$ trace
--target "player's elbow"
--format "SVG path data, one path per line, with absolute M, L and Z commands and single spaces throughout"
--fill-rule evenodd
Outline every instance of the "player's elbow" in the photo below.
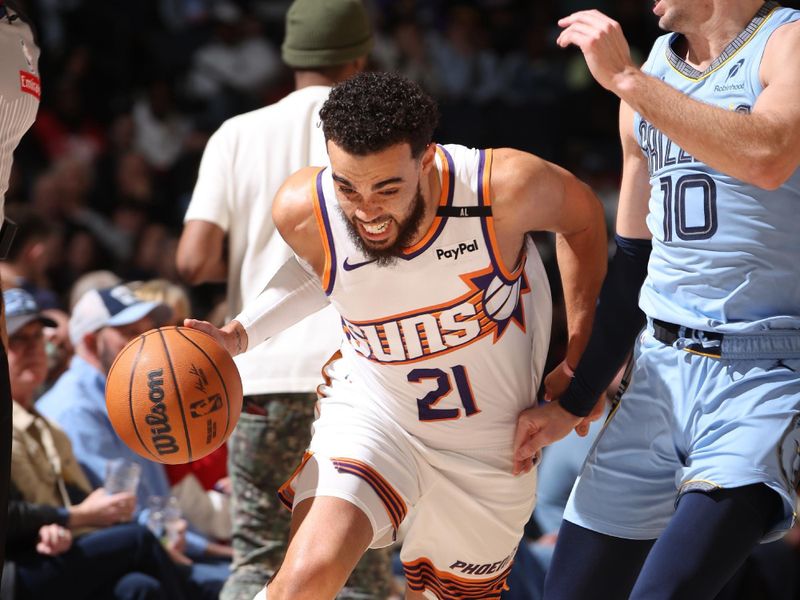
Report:
M 773 143 L 762 151 L 754 153 L 743 165 L 747 170 L 745 181 L 765 190 L 774 190 L 784 185 L 798 168 L 797 160 L 790 145 L 779 143 Z
M 180 244 L 176 257 L 176 266 L 177 272 L 182 281 L 189 285 L 197 285 L 207 281 L 206 272 L 206 263 L 203 256 L 198 252 L 194 251 Z
M 762 189 L 770 191 L 778 189 L 787 182 L 794 171 L 779 165 L 766 163 L 761 165 L 755 165 L 751 168 L 746 181 Z

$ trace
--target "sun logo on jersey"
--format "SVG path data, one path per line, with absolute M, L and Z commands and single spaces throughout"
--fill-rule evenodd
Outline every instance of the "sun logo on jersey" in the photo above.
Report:
M 354 321 L 341 317 L 345 336 L 354 349 L 372 362 L 402 364 L 420 361 L 448 353 L 491 335 L 496 344 L 514 322 L 524 334 L 526 330 L 523 295 L 531 292 L 523 261 L 511 280 L 503 278 L 492 266 L 483 270 L 459 276 L 469 289 L 458 297 L 437 305 L 369 321 Z

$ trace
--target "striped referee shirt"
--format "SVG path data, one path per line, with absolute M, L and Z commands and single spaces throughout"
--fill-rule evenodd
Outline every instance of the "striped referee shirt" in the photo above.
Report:
M 38 69 L 39 50 L 35 42 L 30 26 L 20 18 L 8 1 L 0 0 L 0 219 L 3 215 L 4 201 L 9 182 L 13 153 L 22 137 L 34 122 L 40 101 L 41 88 Z

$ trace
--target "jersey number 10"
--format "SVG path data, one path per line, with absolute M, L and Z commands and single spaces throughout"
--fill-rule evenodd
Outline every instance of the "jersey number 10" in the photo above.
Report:
M 673 238 L 673 233 L 682 240 L 701 240 L 710 238 L 715 234 L 717 227 L 716 184 L 708 174 L 697 173 L 681 176 L 674 183 L 672 177 L 662 177 L 660 181 L 663 194 L 664 217 L 663 221 L 664 233 L 664 242 L 670 242 Z M 702 224 L 688 225 L 687 208 L 687 196 L 701 200 L 704 218 Z M 701 198 L 696 197 L 701 194 Z
M 453 390 L 450 373 L 441 369 L 413 369 L 407 376 L 408 381 L 414 383 L 420 383 L 425 380 L 434 379 L 437 383 L 437 388 L 427 394 L 423 398 L 417 399 L 419 419 L 421 421 L 432 421 L 457 419 L 461 416 L 459 408 L 433 408 L 436 404 Z M 464 365 L 456 365 L 450 369 L 452 373 L 461 402 L 467 418 L 481 411 L 476 406 Z

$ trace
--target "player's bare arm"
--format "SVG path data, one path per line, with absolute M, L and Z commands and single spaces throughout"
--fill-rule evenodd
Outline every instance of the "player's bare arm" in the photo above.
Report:
M 506 149 L 497 151 L 491 179 L 496 231 L 504 261 L 512 265 L 520 249 L 525 234 L 530 231 L 550 231 L 556 233 L 558 259 L 567 310 L 569 344 L 565 364 L 576 364 L 588 339 L 597 296 L 605 274 L 607 246 L 602 205 L 588 187 L 564 169 L 526 153 Z M 548 406 L 526 410 L 520 416 L 515 437 L 515 450 L 520 449 L 547 424 L 558 423 L 557 430 L 564 431 L 561 437 L 581 422 L 581 418 L 570 414 L 555 403 Z M 531 454 L 524 453 L 515 458 L 514 473 L 527 472 L 531 467 Z
M 567 309 L 569 343 L 567 362 L 576 364 L 588 338 L 596 299 L 605 273 L 607 243 L 602 205 L 590 188 L 564 169 L 530 154 L 510 149 L 495 150 L 491 179 L 496 234 L 504 262 L 507 266 L 514 267 L 521 250 L 524 237 L 529 231 L 549 231 L 557 234 L 557 253 Z
M 642 71 L 633 64 L 627 42 L 618 23 L 597 10 L 576 12 L 558 22 L 564 29 L 558 39 L 558 44 L 563 47 L 573 44 L 580 48 L 595 79 L 604 87 L 614 93 L 688 153 L 717 170 L 748 183 L 767 189 L 778 188 L 800 165 L 800 146 L 796 142 L 800 133 L 800 23 L 786 25 L 775 32 L 766 47 L 760 73 L 764 88 L 750 114 L 726 110 L 695 100 Z
M 227 256 L 225 250 L 225 241 L 226 235 L 223 229 L 216 224 L 208 221 L 198 220 L 188 220 L 185 225 L 178 244 L 176 260 L 177 269 L 183 281 L 191 285 L 195 285 L 207 282 L 224 282 L 227 277 Z
M 273 219 L 278 230 L 300 260 L 307 264 L 319 279 L 325 268 L 325 255 L 314 212 L 313 187 L 318 168 L 304 168 L 289 177 L 277 193 L 273 205 Z M 268 288 L 253 302 L 253 306 L 245 306 L 239 316 L 252 313 L 252 321 L 264 317 L 274 322 L 264 324 L 258 329 L 277 332 L 293 324 L 324 306 L 325 301 L 319 297 L 324 295 L 315 282 L 310 282 L 304 270 L 295 259 L 291 259 L 269 282 Z M 250 344 L 248 332 L 240 320 L 234 319 L 219 329 L 204 321 L 186 319 L 186 326 L 196 328 L 213 336 L 234 356 L 246 351 Z M 265 337 L 253 342 L 253 346 L 262 341 Z
M 544 447 L 562 438 L 571 431 L 570 423 L 580 436 L 586 435 L 592 421 L 597 420 L 603 413 L 604 403 L 597 401 L 602 397 L 601 393 L 587 400 L 594 401 L 594 408 L 583 418 L 564 409 L 558 401 L 571 384 L 574 373 L 572 369 L 560 365 L 545 378 L 545 393 L 547 398 L 554 402 L 542 408 L 531 409 L 520 416 L 515 444 L 518 467 L 523 470 L 527 469 L 531 459 Z M 651 236 L 646 224 L 650 189 L 647 163 L 633 133 L 633 110 L 623 102 L 620 109 L 620 134 L 623 150 L 623 171 L 616 225 L 617 234 L 628 239 L 649 240 Z M 613 376 L 612 371 L 619 368 L 618 362 L 610 361 L 607 371 L 609 381 Z M 632 281 L 629 289 L 634 289 L 641 285 L 642 281 Z M 577 361 L 570 366 L 579 365 Z

